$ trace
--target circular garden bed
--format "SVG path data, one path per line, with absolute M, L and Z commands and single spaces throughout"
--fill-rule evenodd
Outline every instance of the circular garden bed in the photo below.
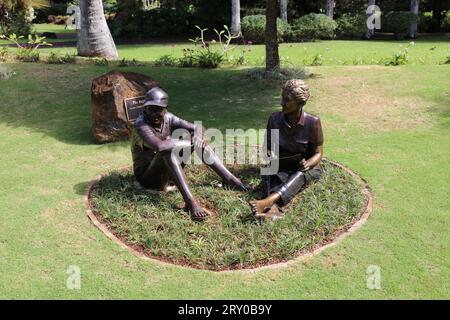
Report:
M 323 161 L 324 173 L 319 181 L 310 185 L 296 197 L 285 209 L 285 217 L 274 222 L 260 221 L 252 216 L 248 201 L 262 197 L 262 189 L 260 183 L 259 168 L 252 166 L 232 166 L 231 171 L 255 188 L 252 192 L 244 193 L 221 186 L 221 180 L 214 172 L 204 165 L 188 165 L 185 170 L 193 195 L 213 214 L 208 220 L 200 222 L 192 220 L 181 208 L 184 204 L 181 195 L 178 191 L 153 194 L 135 188 L 133 175 L 130 169 L 118 170 L 104 175 L 89 186 L 88 200 L 92 218 L 101 229 L 130 249 L 148 257 L 186 266 L 214 270 L 253 268 L 290 260 L 302 253 L 309 252 L 334 240 L 358 221 L 367 208 L 370 195 L 362 180 L 341 166 L 328 161 Z

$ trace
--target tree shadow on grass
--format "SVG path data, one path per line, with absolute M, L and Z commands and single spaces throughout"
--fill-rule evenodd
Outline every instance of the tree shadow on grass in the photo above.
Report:
M 170 111 L 190 121 L 202 121 L 206 127 L 219 129 L 223 131 L 228 128 L 265 128 L 267 119 L 270 113 L 276 110 L 279 103 L 280 82 L 272 81 L 259 82 L 245 79 L 245 70 L 221 69 L 215 70 L 143 67 L 122 68 L 114 67 L 103 67 L 88 65 L 64 65 L 28 64 L 23 63 L 7 65 L 17 74 L 11 78 L 0 82 L 1 99 L 0 122 L 14 128 L 24 127 L 68 144 L 85 145 L 97 144 L 92 134 L 92 117 L 90 107 L 90 90 L 92 79 L 113 70 L 140 72 L 159 81 L 170 95 Z

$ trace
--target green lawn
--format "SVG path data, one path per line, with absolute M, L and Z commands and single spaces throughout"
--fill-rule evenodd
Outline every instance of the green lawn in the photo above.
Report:
M 332 40 L 327 40 L 316 42 L 284 44 L 280 44 L 280 55 L 283 65 L 288 66 L 310 65 L 316 55 L 321 55 L 322 65 L 359 65 L 376 64 L 380 59 L 389 58 L 394 54 L 402 50 L 408 45 L 410 41 L 392 41 Z M 171 55 L 178 58 L 182 56 L 184 48 L 194 48 L 193 43 L 184 43 L 117 45 L 119 58 L 134 59 L 141 61 L 154 61 L 164 55 Z M 430 39 L 419 39 L 415 41 L 415 45 L 410 48 L 409 58 L 411 63 L 422 65 L 443 63 L 449 53 L 450 36 Z M 228 55 L 236 60 L 242 50 L 251 50 L 246 53 L 247 65 L 259 65 L 264 64 L 265 50 L 264 45 L 252 45 L 248 46 L 239 45 L 234 52 L 229 52 Z M 76 53 L 74 46 L 64 48 L 42 48 L 44 55 L 53 50 L 62 54 L 66 52 Z
M 285 66 L 311 65 L 316 57 L 321 65 L 368 65 L 377 64 L 381 59 L 390 58 L 394 54 L 403 50 L 411 42 L 407 40 L 374 40 L 370 41 L 358 40 L 327 40 L 314 42 L 280 44 L 280 56 Z M 423 37 L 414 41 L 414 45 L 409 50 L 410 63 L 419 65 L 438 64 L 443 63 L 450 54 L 450 37 L 440 36 L 442 37 Z M 166 54 L 181 58 L 184 48 L 194 48 L 193 44 L 186 39 L 186 43 L 156 43 L 129 45 L 118 45 L 119 58 L 134 59 L 142 61 L 154 61 Z M 229 52 L 229 57 L 236 59 L 245 49 L 246 65 L 259 65 L 264 64 L 265 50 L 264 45 L 238 45 L 235 50 Z M 51 43 L 67 41 L 76 41 L 76 30 L 64 29 L 64 25 L 46 24 L 35 24 L 33 27 L 36 32 L 53 32 L 64 35 L 64 38 L 45 40 Z M 63 54 L 67 52 L 76 54 L 76 47 L 53 48 L 49 47 L 41 49 L 44 57 L 50 50 Z M 0 44 L 9 43 L 5 40 L 0 40 Z
M 281 269 L 250 273 L 218 273 L 185 269 L 141 260 L 111 241 L 88 221 L 83 200 L 84 189 L 89 181 L 98 174 L 132 164 L 129 144 L 125 142 L 102 145 L 96 144 L 91 133 L 90 88 L 92 78 L 107 72 L 112 68 L 81 65 L 18 64 L 7 64 L 18 74 L 7 80 L 1 80 L 0 135 L 0 298 L 285 298 L 294 299 L 317 298 L 435 298 L 448 299 L 450 270 L 449 235 L 450 128 L 449 65 L 387 67 L 377 66 L 328 66 L 312 68 L 317 77 L 308 80 L 313 94 L 307 110 L 321 117 L 325 136 L 325 155 L 351 168 L 367 179 L 375 196 L 373 213 L 365 225 L 338 245 L 309 260 Z M 229 128 L 263 128 L 269 113 L 279 109 L 279 83 L 243 80 L 245 70 L 227 69 L 212 70 L 137 67 L 122 69 L 145 73 L 160 81 L 170 94 L 172 112 L 191 120 L 203 120 L 206 127 Z M 371 264 L 381 267 L 381 290 L 369 290 L 366 286 L 366 270 Z M 81 268 L 81 290 L 66 289 L 67 270 L 72 264 Z

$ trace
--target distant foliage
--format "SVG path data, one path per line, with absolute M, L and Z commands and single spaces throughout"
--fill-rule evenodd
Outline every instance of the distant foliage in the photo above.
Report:
M 336 20 L 337 26 L 336 33 L 338 37 L 343 38 L 348 38 L 352 39 L 355 38 L 357 39 L 362 37 L 366 33 L 367 29 L 366 21 L 368 17 L 364 14 L 344 14 Z
M 392 32 L 396 38 L 403 36 L 408 34 L 411 23 L 415 18 L 415 15 L 408 11 L 391 11 L 382 16 L 382 22 L 381 26 L 383 32 Z
M 30 34 L 31 30 L 31 23 L 27 19 L 25 12 L 18 12 L 16 13 L 12 13 L 8 21 L 3 21 L 5 20 L 0 21 L 0 33 L 8 36 L 14 34 L 21 36 Z
M 265 29 L 266 19 L 265 15 L 251 15 L 243 18 L 241 22 L 241 28 L 243 36 L 246 41 L 250 41 L 254 43 L 265 43 Z M 279 17 L 277 20 L 277 35 L 279 43 L 283 41 L 290 30 L 290 25 L 281 19 Z
M 312 13 L 301 17 L 297 19 L 292 22 L 291 27 L 290 41 L 299 41 L 325 39 L 333 39 L 338 25 L 337 25 L 336 21 L 325 15 L 321 14 Z

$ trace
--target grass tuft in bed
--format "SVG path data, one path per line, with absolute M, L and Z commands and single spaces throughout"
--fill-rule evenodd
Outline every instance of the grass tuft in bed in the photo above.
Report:
M 176 263 L 215 270 L 253 267 L 292 259 L 302 251 L 310 250 L 317 245 L 329 241 L 359 218 L 364 201 L 361 184 L 346 171 L 329 163 L 324 162 L 324 174 L 319 182 L 310 185 L 285 208 L 285 217 L 273 223 L 256 221 L 249 212 L 248 200 L 262 197 L 258 168 L 250 166 L 234 166 L 232 171 L 257 188 L 253 192 L 246 194 L 220 186 L 220 178 L 205 166 L 186 166 L 186 173 L 193 193 L 214 215 L 205 222 L 195 222 L 180 209 L 183 205 L 182 197 L 178 191 L 153 195 L 134 189 L 133 177 L 130 171 L 115 171 L 101 179 L 95 186 L 91 194 L 91 203 L 99 219 L 108 224 L 115 234 L 130 244 L 139 246 L 146 254 Z

